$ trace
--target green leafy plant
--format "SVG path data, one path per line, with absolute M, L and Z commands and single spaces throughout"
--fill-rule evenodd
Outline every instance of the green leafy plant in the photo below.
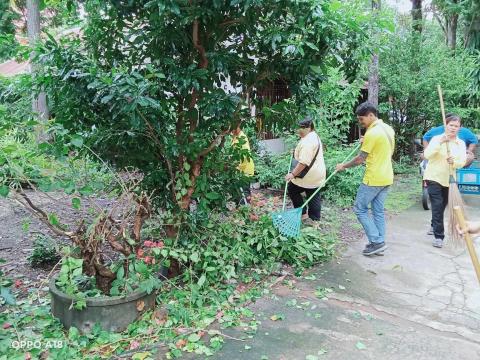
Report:
M 16 303 L 15 298 L 12 294 L 11 291 L 11 286 L 13 285 L 13 281 L 5 277 L 3 272 L 0 268 L 0 306 L 2 306 L 6 304 L 9 305 L 13 305 Z M 5 260 L 0 258 L 0 264 L 5 263 Z
M 33 250 L 32 254 L 27 258 L 31 266 L 35 267 L 47 265 L 51 265 L 55 264 L 60 260 L 60 256 L 57 250 L 57 245 L 55 241 L 50 237 L 45 235 L 38 235 L 35 239 L 33 243 Z

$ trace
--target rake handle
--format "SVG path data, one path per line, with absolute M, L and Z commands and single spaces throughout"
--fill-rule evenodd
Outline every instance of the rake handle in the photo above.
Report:
M 286 210 L 285 209 L 286 204 L 286 200 L 288 184 L 289 181 L 286 181 L 284 192 L 283 201 L 282 211 Z M 288 170 L 290 170 L 291 165 L 293 157 L 293 150 L 290 157 L 289 166 Z
M 465 239 L 467 247 L 479 282 L 480 282 L 480 265 L 474 245 L 470 234 L 467 230 L 465 219 L 461 207 L 455 205 L 454 210 L 458 224 L 459 224 L 462 231 L 465 235 Z
M 326 178 L 326 179 L 318 188 L 305 202 L 300 208 L 304 208 L 313 198 L 321 189 L 333 176 L 337 174 L 338 171 L 336 170 L 331 174 Z M 362 143 L 358 143 L 354 148 L 347 156 L 342 162 L 343 163 L 350 159 L 351 156 L 360 148 L 361 144 Z

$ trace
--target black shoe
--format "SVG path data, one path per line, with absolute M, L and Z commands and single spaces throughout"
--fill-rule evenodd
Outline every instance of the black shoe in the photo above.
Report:
M 376 254 L 383 253 L 383 252 L 387 247 L 385 243 L 383 242 L 384 243 L 374 244 L 372 243 L 367 245 L 365 249 L 363 250 L 362 254 L 366 256 L 370 256 Z

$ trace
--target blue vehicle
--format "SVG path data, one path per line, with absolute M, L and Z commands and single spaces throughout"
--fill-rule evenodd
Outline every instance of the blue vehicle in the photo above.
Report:
M 457 172 L 457 182 L 459 189 L 462 194 L 467 194 L 480 195 L 480 161 L 474 161 L 468 168 L 458 169 Z

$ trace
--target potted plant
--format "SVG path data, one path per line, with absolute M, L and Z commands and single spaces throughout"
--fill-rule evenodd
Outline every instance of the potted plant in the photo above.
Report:
M 110 171 L 108 175 L 116 180 L 115 198 L 106 205 L 92 196 L 99 179 L 105 179 L 107 171 L 92 179 L 92 172 L 80 173 L 87 165 L 72 164 L 68 158 L 59 159 L 38 151 L 32 143 L 20 142 L 16 138 L 7 136 L 0 143 L 0 195 L 9 196 L 22 205 L 45 224 L 54 234 L 70 241 L 71 245 L 63 250 L 60 271 L 50 281 L 50 291 L 52 298 L 52 312 L 67 328 L 74 326 L 83 331 L 89 331 L 96 322 L 106 330 L 121 331 L 144 312 L 155 307 L 155 291 L 160 285 L 158 273 L 161 269 L 160 257 L 163 243 L 142 239 L 141 232 L 145 222 L 151 215 L 151 198 L 144 193 L 138 191 L 141 178 L 138 174 L 125 173 L 121 176 Z M 55 202 L 60 198 L 68 199 L 73 209 L 75 219 L 68 224 L 61 220 L 63 215 L 53 210 L 61 206 Z M 47 190 L 54 190 L 53 195 L 47 194 Z
M 60 272 L 51 279 L 49 287 L 52 298 L 52 312 L 63 324 L 67 328 L 74 326 L 84 332 L 88 332 L 97 323 L 107 331 L 122 331 L 142 314 L 155 306 L 155 290 L 161 284 L 157 274 L 161 269 L 160 259 L 163 242 L 143 241 L 141 237 L 141 230 L 145 221 L 151 214 L 149 197 L 144 194 L 137 195 L 129 189 L 125 189 L 110 209 L 97 208 L 96 215 L 92 220 L 80 219 L 74 231 L 66 231 L 67 226 L 59 222 L 52 214 L 48 214 L 37 206 L 24 191 L 13 191 L 13 196 L 54 232 L 58 235 L 70 239 L 73 245 L 71 249 L 67 248 L 62 259 Z

